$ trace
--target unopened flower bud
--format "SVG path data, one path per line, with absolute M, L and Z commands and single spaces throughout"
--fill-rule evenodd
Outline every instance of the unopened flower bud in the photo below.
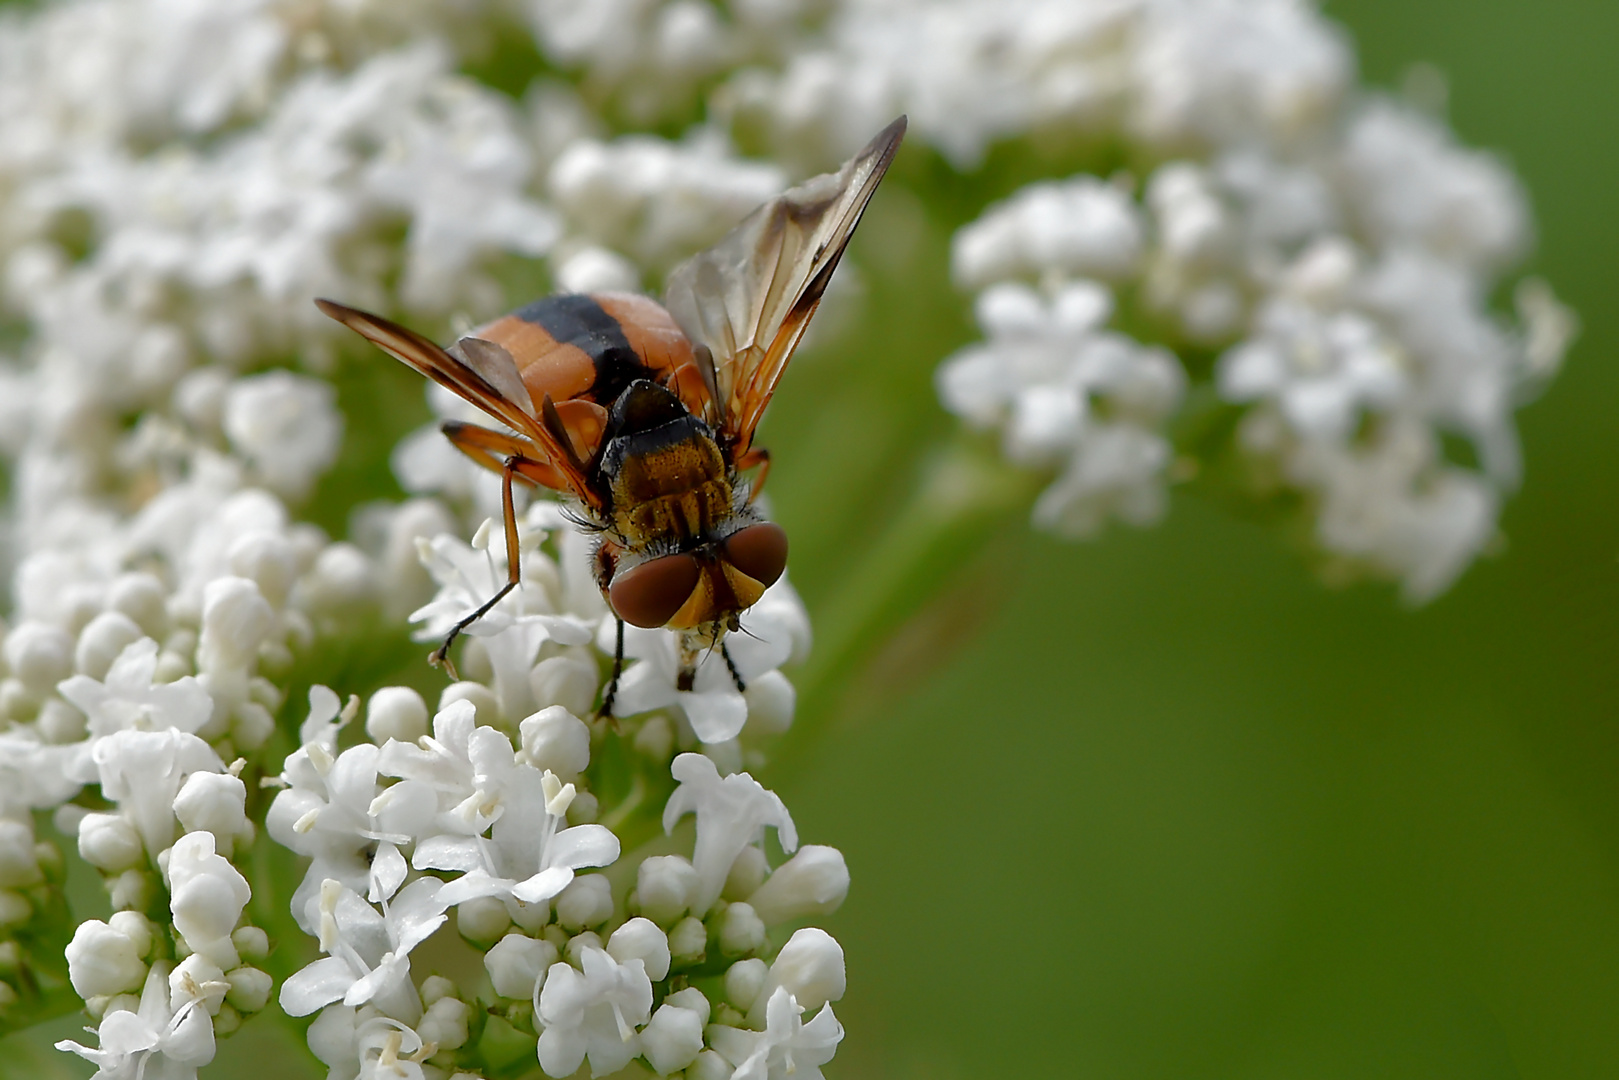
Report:
M 504 902 L 494 897 L 481 897 L 465 901 L 456 907 L 456 926 L 459 933 L 470 942 L 480 947 L 486 947 L 506 932 L 513 922 Z
M 774 735 L 784 733 L 792 724 L 796 703 L 796 691 L 791 682 L 778 670 L 771 670 L 749 680 L 743 696 L 747 704 L 746 730 L 751 734 Z
M 239 963 L 230 935 L 251 893 L 248 883 L 227 860 L 215 853 L 214 836 L 208 832 L 190 832 L 180 838 L 170 850 L 167 871 L 171 887 L 170 907 L 176 927 L 191 950 L 204 953 L 222 968 L 234 968 Z
M 585 951 L 591 949 L 605 951 L 605 946 L 598 934 L 593 931 L 583 931 L 568 940 L 562 952 L 562 958 L 570 965 L 576 968 L 582 968 L 582 956 Z
M 230 732 L 236 746 L 243 751 L 252 751 L 263 745 L 275 731 L 274 717 L 268 709 L 256 702 L 248 701 L 237 706 Z
M 732 1005 L 745 1012 L 760 998 L 769 979 L 769 967 L 762 959 L 750 958 L 732 964 L 725 974 L 724 983 L 726 998 Z
M 108 589 L 107 609 L 119 612 L 133 620 L 146 635 L 161 640 L 170 628 L 166 605 L 167 592 L 160 580 L 152 574 L 143 572 L 131 572 L 119 576 Z
M 261 960 L 267 957 L 269 952 L 269 942 L 267 933 L 259 927 L 247 925 L 239 927 L 231 933 L 231 940 L 240 957 L 247 960 Z
M 640 1046 L 647 1060 L 661 1076 L 683 1069 L 691 1064 L 703 1048 L 703 1021 L 699 1014 L 691 1010 L 666 1003 L 658 1008 L 640 1035 Z
M 113 908 L 121 910 L 144 910 L 151 902 L 154 890 L 154 884 L 151 873 L 140 867 L 132 867 L 115 876 L 108 884 L 110 901 Z
M 116 930 L 106 923 L 93 919 L 80 923 L 65 951 L 69 969 L 69 979 L 79 996 L 87 999 L 96 995 L 112 995 L 137 989 L 145 978 L 147 968 L 141 957 L 142 951 L 130 937 Z
M 749 845 L 740 852 L 730 868 L 722 893 L 723 898 L 734 900 L 746 899 L 763 883 L 769 873 L 769 865 L 763 851 L 758 846 Z
M 239 537 L 230 547 L 227 558 L 231 573 L 254 581 L 263 597 L 276 609 L 283 607 L 297 575 L 297 555 L 290 541 L 280 531 L 260 530 Z
M 39 698 L 51 692 L 58 682 L 72 674 L 74 646 L 72 638 L 60 627 L 40 622 L 24 622 L 13 628 L 5 635 L 3 653 L 11 674 L 33 695 Z
M 684 856 L 651 856 L 642 862 L 637 871 L 637 891 L 641 913 L 661 925 L 670 926 L 685 914 L 698 884 L 698 872 Z
M 74 664 L 77 671 L 96 680 L 104 679 L 114 662 L 126 647 L 146 636 L 141 627 L 128 616 L 116 611 L 105 611 L 95 616 L 81 632 L 75 647 Z
M 661 929 L 649 919 L 637 917 L 629 920 L 612 933 L 607 942 L 607 952 L 621 964 L 633 959 L 641 959 L 647 974 L 652 981 L 659 981 L 667 977 L 671 960 L 667 937 Z
M 722 954 L 735 956 L 754 952 L 764 945 L 767 932 L 765 926 L 749 904 L 739 902 L 728 905 L 721 917 L 719 933 L 719 943 Z
M 0 681 L 0 721 L 25 722 L 33 716 L 39 707 L 39 699 L 17 678 L 6 678 Z
M 579 875 L 556 897 L 555 906 L 558 920 L 565 928 L 574 929 L 598 925 L 612 916 L 613 908 L 610 884 L 607 878 L 600 874 Z
M 566 811 L 566 820 L 569 825 L 574 825 L 595 823 L 599 815 L 599 801 L 593 793 L 586 791 L 576 792 Z
M 87 718 L 80 710 L 59 697 L 52 696 L 45 699 L 41 704 L 35 721 L 36 729 L 43 740 L 54 745 L 63 745 L 84 740 L 87 729 Z
M 78 851 L 88 864 L 109 873 L 115 873 L 135 866 L 142 854 L 141 840 L 133 825 L 122 814 L 93 812 L 81 818 L 78 830 Z
M 372 694 L 367 704 L 366 733 L 379 745 L 393 739 L 407 743 L 413 743 L 429 732 L 429 715 L 425 702 L 414 689 L 402 686 L 390 686 L 381 689 Z
M 152 924 L 145 914 L 137 911 L 120 911 L 112 914 L 107 921 L 110 927 L 130 940 L 140 956 L 146 957 L 152 946 Z
M 705 957 L 707 940 L 707 929 L 703 923 L 695 917 L 688 916 L 678 921 L 670 932 L 669 938 L 672 961 L 684 967 L 689 967 L 702 962 Z
M 33 830 L 30 822 L 7 818 L 0 818 L 0 888 L 19 888 L 34 885 L 44 879 L 36 857 Z
M 0 890 L 0 927 L 8 927 L 23 924 L 33 917 L 33 906 L 25 896 L 12 890 Z
M 338 542 L 325 547 L 300 585 L 300 595 L 311 610 L 325 614 L 339 616 L 363 610 L 377 602 L 380 589 L 374 568 L 364 553 L 352 543 Z
M 499 702 L 491 689 L 479 682 L 462 681 L 448 685 L 440 694 L 437 711 L 441 712 L 456 701 L 466 700 L 473 704 L 475 711 L 475 721 L 478 726 L 501 727 L 502 714 Z
M 711 1007 L 707 998 L 701 990 L 695 987 L 688 987 L 670 994 L 664 998 L 665 1003 L 696 1012 L 701 1018 L 703 1023 L 707 1025 L 711 1011 Z
M 220 968 L 199 953 L 194 953 L 180 962 L 169 974 L 170 1007 L 176 1011 L 190 1001 L 197 1001 L 212 1015 L 217 1014 L 231 986 Z
M 469 1034 L 468 1030 L 471 1008 L 465 1001 L 453 996 L 443 996 L 430 1004 L 421 1020 L 416 1026 L 416 1031 L 424 1042 L 436 1044 L 440 1050 L 454 1050 L 465 1044 Z
M 242 1021 L 240 1012 L 227 1003 L 221 1005 L 213 1020 L 214 1034 L 218 1037 L 222 1038 L 231 1034 L 240 1028 Z
M 447 977 L 434 974 L 422 980 L 419 993 L 424 1006 L 429 1006 L 444 997 L 457 997 L 458 993 L 455 983 Z
M 574 780 L 589 764 L 590 739 L 588 726 L 561 705 L 553 705 L 525 718 L 519 725 L 522 749 L 535 768 L 551 771 L 565 781 Z
M 795 855 L 782 865 L 747 899 L 767 926 L 798 919 L 828 914 L 836 910 L 846 898 L 850 881 L 847 866 L 840 851 L 824 845 L 805 845 Z
M 839 943 L 823 930 L 811 927 L 797 930 L 770 967 L 772 989 L 776 986 L 784 986 L 807 1012 L 813 1013 L 827 1002 L 841 999 L 846 989 L 846 978 L 844 953 Z
M 735 1069 L 719 1054 L 712 1050 L 703 1050 L 687 1070 L 686 1075 L 687 1080 L 729 1080 Z
M 256 1013 L 265 1008 L 273 985 L 273 979 L 265 972 L 252 966 L 240 966 L 228 972 L 225 977 L 230 985 L 225 1000 L 240 1012 L 246 1014 Z
M 502 938 L 485 954 L 485 965 L 495 992 L 501 996 L 529 1001 L 542 975 L 558 960 L 559 953 L 555 945 L 545 940 L 531 938 L 519 933 L 511 933 Z
M 656 761 L 667 760 L 674 748 L 675 732 L 667 717 L 661 714 L 655 714 L 646 720 L 635 734 L 632 744 L 637 751 Z
M 251 836 L 252 826 L 245 814 L 246 789 L 242 780 L 227 773 L 199 772 L 191 773 L 182 786 L 174 802 L 174 812 L 187 832 L 206 831 L 215 836 L 216 850 L 229 852 L 236 838 Z
M 273 627 L 274 613 L 254 582 L 245 578 L 228 576 L 214 579 L 205 588 L 201 634 L 198 649 L 198 667 L 204 672 L 249 671 L 255 665 L 259 648 Z
M 535 665 L 529 676 L 530 687 L 535 701 L 543 706 L 560 706 L 577 717 L 589 711 L 594 701 L 599 682 L 599 675 L 594 665 L 574 656 L 562 655 L 545 658 Z

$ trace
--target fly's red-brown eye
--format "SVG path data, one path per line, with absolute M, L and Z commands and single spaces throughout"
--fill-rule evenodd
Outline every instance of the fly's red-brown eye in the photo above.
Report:
M 664 626 L 680 609 L 698 585 L 700 571 L 696 559 L 688 554 L 674 554 L 651 559 L 616 576 L 607 590 L 613 608 L 620 618 L 634 626 L 651 629 Z
M 781 576 L 786 564 L 788 547 L 786 531 L 772 522 L 762 522 L 744 527 L 723 542 L 723 556 L 728 562 L 750 578 L 767 588 Z

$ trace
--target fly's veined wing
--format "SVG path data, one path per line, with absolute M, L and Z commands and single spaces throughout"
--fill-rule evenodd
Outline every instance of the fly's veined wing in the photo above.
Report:
M 415 332 L 378 316 L 322 298 L 314 301 L 323 313 L 352 329 L 398 359 L 447 388 L 522 435 L 532 445 L 541 462 L 561 478 L 566 490 L 592 506 L 600 504 L 574 458 L 537 415 L 532 398 L 517 373 L 512 357 L 496 347 L 478 348 L 462 357 L 451 354 Z
M 795 347 L 803 333 L 862 214 L 897 151 L 907 124 L 901 115 L 836 172 L 812 178 L 756 209 L 719 243 L 675 268 L 669 279 L 665 305 L 689 337 L 712 354 L 718 416 L 711 416 L 737 457 L 747 451 L 760 418 Z

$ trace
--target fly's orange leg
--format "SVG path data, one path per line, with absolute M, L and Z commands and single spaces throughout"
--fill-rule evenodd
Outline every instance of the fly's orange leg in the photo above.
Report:
M 429 662 L 434 666 L 443 668 L 452 680 L 458 680 L 459 676 L 449 656 L 449 651 L 456 638 L 468 627 L 483 617 L 521 582 L 520 555 L 518 549 L 518 534 L 513 495 L 513 480 L 524 464 L 524 459 L 514 456 L 507 459 L 502 468 L 503 484 L 502 488 L 505 541 L 508 565 L 508 582 L 486 602 L 455 625 L 438 648 L 429 657 Z
M 761 492 L 769 472 L 770 464 L 770 454 L 767 449 L 754 447 L 748 450 L 736 461 L 736 467 L 739 472 L 746 471 L 757 466 L 760 470 L 750 487 L 749 500 L 750 505 Z
M 513 474 L 532 484 L 558 490 L 566 490 L 566 483 L 558 472 L 548 464 L 535 460 L 528 456 L 535 449 L 527 441 L 511 435 L 460 421 L 447 421 L 440 428 L 452 444 L 478 464 L 492 471 L 505 473 L 508 462 L 513 462 Z

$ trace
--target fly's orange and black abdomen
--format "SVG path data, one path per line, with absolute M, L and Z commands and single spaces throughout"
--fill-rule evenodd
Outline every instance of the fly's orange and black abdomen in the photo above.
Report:
M 691 412 L 706 413 L 708 400 L 692 345 L 661 304 L 638 294 L 566 294 L 543 298 L 476 330 L 470 335 L 500 345 L 511 355 L 524 385 L 536 403 L 549 395 L 582 463 L 593 465 L 602 447 L 611 409 L 633 382 L 645 380 L 669 387 Z
M 728 626 L 760 597 L 765 586 L 728 561 L 726 543 L 740 531 L 763 520 L 737 497 L 735 464 L 704 417 L 711 405 L 691 344 L 661 305 L 647 298 L 625 294 L 559 295 L 542 299 L 474 333 L 511 351 L 526 387 L 537 401 L 549 396 L 600 501 L 601 544 L 595 564 L 602 587 L 621 605 L 654 574 L 669 573 L 668 589 L 656 588 L 644 619 L 631 612 L 631 622 L 683 628 Z M 624 573 L 677 554 L 685 557 L 642 572 L 636 586 L 611 590 Z M 676 610 L 668 599 L 677 593 L 681 602 Z

